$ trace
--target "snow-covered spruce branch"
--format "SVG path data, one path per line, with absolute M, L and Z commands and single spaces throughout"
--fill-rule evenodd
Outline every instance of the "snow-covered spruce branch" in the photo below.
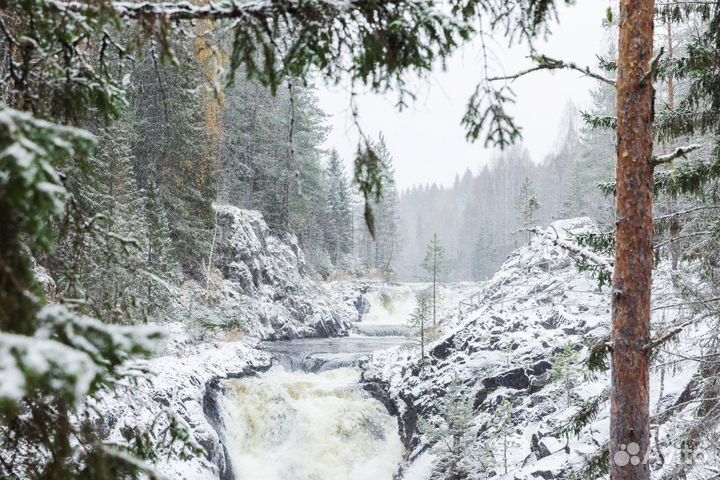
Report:
M 703 148 L 703 145 L 699 144 L 692 144 L 679 147 L 672 152 L 663 155 L 655 156 L 651 159 L 651 163 L 656 166 L 672 162 L 674 160 L 680 158 L 684 158 L 689 153 Z
M 521 77 L 534 72 L 542 70 L 551 70 L 568 69 L 578 71 L 585 75 L 610 85 L 615 86 L 615 81 L 598 73 L 591 71 L 589 67 L 582 67 L 573 62 L 567 62 L 551 58 L 544 55 L 540 55 L 531 57 L 533 61 L 537 64 L 536 66 L 516 73 L 511 75 L 494 77 L 489 78 L 488 81 L 492 81 L 509 80 L 513 81 Z
M 213 20 L 234 19 L 257 20 L 270 19 L 277 14 L 292 14 L 300 12 L 302 8 L 302 3 L 291 0 L 281 2 L 269 1 L 238 2 L 233 0 L 226 0 L 218 2 L 210 2 L 205 5 L 195 5 L 188 2 L 139 2 L 115 1 L 110 3 L 116 14 L 121 18 L 130 19 L 161 17 L 169 21 L 194 20 Z M 328 18 L 351 11 L 361 5 L 363 0 L 353 0 L 341 2 L 330 0 L 319 0 L 312 9 L 321 12 Z M 85 14 L 93 12 L 106 6 L 75 1 L 67 2 L 56 0 L 46 0 L 48 4 L 60 11 Z
M 194 5 L 188 2 L 160 2 L 156 3 L 146 2 L 131 3 L 133 2 L 116 1 L 111 3 L 112 8 L 120 18 L 133 19 L 161 16 L 169 21 L 205 19 L 217 20 L 259 16 L 266 17 L 274 10 L 270 2 L 246 2 L 240 3 L 232 1 L 211 2 L 206 5 Z M 76 1 L 66 2 L 55 0 L 48 0 L 47 3 L 59 11 L 78 13 L 90 13 L 101 8 L 100 6 Z M 292 2 L 288 2 L 289 8 Z
M 527 230 L 550 241 L 554 244 L 568 251 L 573 255 L 578 256 L 601 267 L 610 275 L 613 273 L 613 267 L 607 259 L 585 247 L 561 238 L 556 231 L 554 236 L 543 230 L 537 227 L 532 227 Z

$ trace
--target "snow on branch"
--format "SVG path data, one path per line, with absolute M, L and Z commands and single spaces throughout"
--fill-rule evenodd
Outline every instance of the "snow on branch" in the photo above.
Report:
M 550 241 L 554 244 L 568 251 L 572 255 L 577 256 L 598 266 L 604 270 L 606 274 L 611 275 L 613 270 L 613 267 L 607 259 L 589 249 L 561 237 L 557 232 L 553 235 L 546 231 L 537 227 L 532 227 L 527 230 Z
M 63 344 L 57 341 L 7 333 L 0 333 L 0 400 L 20 401 L 26 394 L 36 388 L 52 384 L 54 390 L 60 390 L 75 402 L 79 402 L 86 396 L 99 373 L 99 369 L 88 354 Z
M 160 327 L 146 326 L 130 326 L 108 325 L 96 319 L 74 313 L 62 305 L 47 305 L 38 312 L 37 319 L 40 325 L 33 336 L 4 333 L 0 333 L 0 400 L 19 401 L 31 392 L 48 390 L 56 395 L 61 395 L 74 405 L 80 402 L 101 383 L 107 382 L 114 370 L 133 357 L 147 355 L 155 351 L 164 335 Z
M 194 5 L 188 2 L 138 2 L 116 1 L 111 3 L 112 7 L 117 15 L 122 18 L 133 19 L 160 17 L 169 21 L 206 19 L 211 20 L 236 19 L 257 19 L 270 18 L 276 13 L 281 11 L 288 14 L 296 12 L 300 7 L 300 3 L 292 1 L 279 2 L 259 1 L 251 1 L 239 2 L 226 0 L 219 2 L 210 2 L 205 5 Z M 102 7 L 78 1 L 66 2 L 54 0 L 48 0 L 48 4 L 60 11 L 86 14 Z M 324 11 L 340 13 L 344 10 L 352 9 L 356 1 L 341 2 L 325 0 L 320 3 Z
M 573 62 L 567 62 L 560 60 L 554 59 L 545 55 L 539 55 L 531 57 L 533 61 L 537 64 L 536 66 L 507 76 L 492 77 L 488 79 L 489 81 L 510 80 L 515 80 L 527 74 L 542 70 L 551 70 L 568 69 L 580 72 L 587 76 L 595 79 L 610 85 L 615 86 L 615 81 L 595 72 L 591 71 L 589 67 L 582 67 Z
M 82 315 L 78 315 L 61 305 L 47 305 L 37 315 L 40 325 L 35 334 L 35 338 L 54 339 L 89 355 L 96 364 L 110 370 L 133 357 L 151 354 L 159 347 L 159 343 L 165 336 L 164 330 L 158 327 L 146 325 L 140 326 L 128 326 L 107 324 L 97 319 Z
M 679 147 L 671 153 L 666 154 L 657 156 L 653 156 L 651 160 L 652 165 L 656 166 L 672 162 L 676 159 L 681 158 L 685 158 L 688 153 L 701 149 L 704 146 L 700 144 L 692 144 L 688 145 Z

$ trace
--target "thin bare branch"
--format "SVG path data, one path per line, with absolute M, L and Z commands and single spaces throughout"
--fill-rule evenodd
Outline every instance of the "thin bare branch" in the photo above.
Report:
M 700 236 L 710 236 L 715 233 L 711 231 L 701 231 L 699 232 L 694 232 L 686 234 L 681 236 L 675 237 L 669 239 L 654 245 L 653 248 L 656 249 L 677 241 Z
M 553 70 L 568 69 L 578 71 L 585 75 L 610 85 L 615 86 L 615 81 L 595 72 L 591 71 L 589 67 L 582 67 L 573 62 L 567 62 L 551 58 L 544 55 L 532 56 L 532 60 L 538 64 L 534 67 L 518 72 L 512 75 L 494 77 L 488 78 L 488 81 L 493 81 L 508 80 L 513 81 L 521 77 L 534 72 L 544 70 Z
M 690 320 L 682 324 L 671 330 L 666 334 L 650 342 L 644 346 L 644 350 L 651 351 L 657 347 L 672 339 L 682 332 L 683 329 L 694 322 L 694 320 Z
M 660 216 L 654 218 L 655 222 L 666 220 L 675 217 L 685 215 L 699 211 L 705 210 L 720 209 L 720 205 L 705 205 L 683 210 Z

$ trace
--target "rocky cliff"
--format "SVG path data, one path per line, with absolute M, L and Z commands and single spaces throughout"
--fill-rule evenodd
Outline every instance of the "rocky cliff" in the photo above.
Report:
M 434 445 L 418 425 L 422 420 L 439 425 L 438 400 L 447 394 L 451 382 L 458 381 L 472 406 L 472 433 L 466 449 L 471 478 L 529 479 L 597 478 L 584 476 L 588 463 L 607 461 L 606 444 L 609 425 L 608 390 L 609 374 L 607 370 L 590 374 L 584 364 L 591 346 L 607 340 L 610 320 L 609 288 L 599 288 L 596 280 L 578 271 L 571 254 L 551 240 L 554 235 L 571 242 L 573 234 L 595 230 L 589 219 L 573 219 L 554 223 L 550 229 L 513 253 L 490 280 L 476 286 L 476 307 L 463 317 L 447 321 L 440 339 L 429 346 L 428 364 L 420 367 L 417 352 L 399 348 L 374 354 L 362 366 L 366 388 L 398 416 L 401 436 L 408 450 L 405 480 L 445 479 L 447 472 L 432 471 L 449 454 L 440 441 Z M 664 449 L 671 447 L 671 437 L 692 385 L 697 364 L 667 362 L 668 356 L 659 355 L 652 376 L 651 408 L 659 422 L 658 438 Z M 693 314 L 676 306 L 682 302 L 672 285 L 668 269 L 662 264 L 654 274 L 654 336 L 660 336 L 670 328 Z M 675 343 L 663 348 L 686 355 L 699 350 L 693 339 L 703 331 L 699 329 L 681 333 Z M 498 416 L 502 401 L 510 412 L 502 435 L 498 435 Z M 655 471 L 671 468 L 668 458 L 663 466 L 653 451 Z M 587 421 L 577 423 L 585 415 Z
M 190 316 L 200 321 L 205 328 L 215 328 L 219 330 L 238 329 L 261 339 L 285 339 L 307 337 L 345 336 L 349 330 L 349 322 L 357 320 L 358 312 L 342 298 L 340 294 L 315 280 L 294 235 L 277 236 L 271 233 L 260 213 L 226 205 L 216 205 L 217 223 L 215 243 L 212 256 L 213 269 L 208 273 L 205 286 L 191 280 L 184 285 L 187 294 L 177 315 L 181 317 Z

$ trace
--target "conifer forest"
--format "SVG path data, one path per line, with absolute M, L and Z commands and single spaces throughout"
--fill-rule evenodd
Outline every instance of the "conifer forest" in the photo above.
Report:
M 720 474 L 720 0 L 0 0 L 0 478 L 12 480 L 581 480 L 712 480 Z

